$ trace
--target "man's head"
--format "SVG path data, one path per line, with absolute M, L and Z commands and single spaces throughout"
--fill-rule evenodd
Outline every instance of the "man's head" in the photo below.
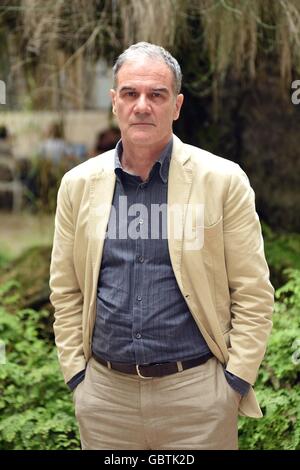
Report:
M 174 94 L 177 95 L 181 92 L 182 74 L 180 66 L 178 62 L 167 50 L 160 46 L 153 44 L 145 42 L 140 42 L 132 45 L 121 54 L 117 59 L 113 68 L 114 87 L 116 90 L 117 84 L 117 76 L 119 71 L 123 64 L 127 61 L 136 61 L 140 58 L 148 58 L 154 60 L 160 60 L 164 62 L 170 69 L 173 75 L 174 81 L 173 85 L 174 87 Z
M 158 148 L 165 144 L 171 138 L 173 121 L 178 119 L 184 96 L 180 92 L 182 75 L 178 62 L 164 48 L 143 42 L 131 46 L 120 55 L 114 67 L 114 87 L 111 91 L 113 110 L 118 119 L 123 141 L 134 145 L 143 146 L 151 145 Z

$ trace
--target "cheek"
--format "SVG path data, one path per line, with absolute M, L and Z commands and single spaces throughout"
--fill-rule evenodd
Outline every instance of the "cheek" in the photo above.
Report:
M 129 116 L 130 115 L 132 111 L 130 107 L 126 106 L 127 107 L 121 107 L 119 110 L 119 115 L 123 117 Z
M 173 121 L 175 118 L 175 114 L 174 110 L 170 110 L 164 117 L 164 120 L 165 126 L 169 126 L 168 127 L 172 126 L 173 122 Z
M 125 110 L 121 108 L 120 110 L 120 108 L 118 109 L 117 110 L 117 116 L 119 120 L 125 120 L 126 118 L 126 114 Z

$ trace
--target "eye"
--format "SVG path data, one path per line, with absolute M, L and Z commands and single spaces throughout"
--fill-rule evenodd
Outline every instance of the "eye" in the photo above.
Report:
M 157 92 L 153 92 L 152 95 L 152 97 L 156 98 L 161 97 L 161 93 Z
M 136 92 L 132 91 L 128 91 L 126 94 L 127 96 L 132 97 L 136 97 Z

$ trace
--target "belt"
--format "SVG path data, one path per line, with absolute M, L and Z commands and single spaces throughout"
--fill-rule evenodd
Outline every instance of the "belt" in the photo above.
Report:
M 110 369 L 127 374 L 133 374 L 145 379 L 149 378 L 157 377 L 161 377 L 173 374 L 191 368 L 198 366 L 205 363 L 209 359 L 214 356 L 212 353 L 208 353 L 199 357 L 192 359 L 184 361 L 170 362 L 162 363 L 144 364 L 142 365 L 112 362 L 104 360 L 94 353 L 92 355 L 96 361 Z

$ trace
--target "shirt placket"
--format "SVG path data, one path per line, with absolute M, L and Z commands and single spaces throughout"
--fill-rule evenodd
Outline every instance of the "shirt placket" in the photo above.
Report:
M 147 287 L 145 284 L 144 268 L 145 264 L 145 240 L 140 236 L 135 240 L 134 263 L 133 290 L 133 327 L 132 334 L 134 347 L 134 351 L 137 364 L 145 363 L 145 353 L 143 331 L 143 310 L 147 301 Z M 146 203 L 146 195 L 147 187 L 144 182 L 138 185 L 136 192 L 135 202 L 143 205 L 148 208 Z M 140 235 L 143 229 L 141 226 L 147 222 L 144 218 L 144 213 L 139 213 Z

